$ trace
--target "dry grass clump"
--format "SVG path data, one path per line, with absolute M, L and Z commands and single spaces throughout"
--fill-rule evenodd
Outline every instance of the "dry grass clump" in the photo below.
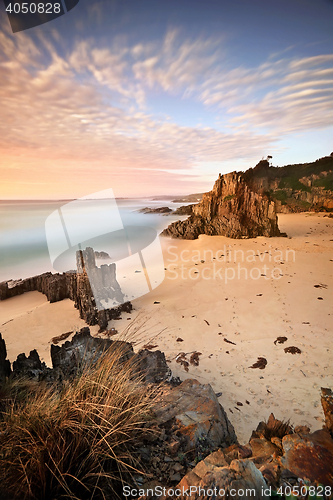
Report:
M 60 386 L 28 383 L 24 381 L 15 381 L 10 389 L 11 397 L 6 397 L 5 409 L 0 419 L 0 489 L 12 500 L 54 500 L 60 498 L 80 500 L 96 498 L 115 498 L 120 496 L 121 481 L 137 470 L 138 463 L 131 453 L 131 447 L 146 430 L 144 426 L 150 418 L 155 398 L 153 390 L 142 383 L 131 360 L 120 363 L 125 347 L 116 342 L 96 363 L 84 367 L 71 381 L 66 381 Z
M 290 421 L 289 419 L 286 421 L 275 420 L 273 423 L 264 423 L 266 424 L 264 432 L 264 436 L 267 440 L 271 440 L 273 437 L 277 437 L 281 439 L 286 435 L 290 434 L 294 431 L 292 431 L 292 426 L 290 425 Z

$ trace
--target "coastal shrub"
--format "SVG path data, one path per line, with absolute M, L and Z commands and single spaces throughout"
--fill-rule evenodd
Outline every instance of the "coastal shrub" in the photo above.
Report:
M 281 201 L 281 204 L 284 205 L 286 204 L 288 196 L 287 192 L 283 190 L 278 190 L 276 191 L 271 193 L 271 197 L 275 200 L 277 200 Z
M 144 385 L 135 365 L 131 359 L 120 364 L 119 359 L 124 358 L 121 343 L 115 343 L 116 348 L 111 347 L 95 363 L 85 366 L 71 381 L 67 380 L 58 385 L 17 380 L 2 393 L 7 395 L 3 401 L 4 407 L 0 419 L 0 497 L 15 500 L 52 500 L 63 498 L 74 500 L 116 498 L 121 496 L 121 482 L 134 473 L 141 472 L 140 465 L 133 452 L 133 444 L 149 431 L 145 427 L 150 420 L 155 399 L 154 389 Z
M 318 187 L 322 187 L 326 190 L 333 190 L 333 172 L 329 172 L 325 177 L 321 177 L 320 179 L 316 179 L 313 183 L 314 186 Z
M 298 177 L 296 176 L 287 176 L 289 177 L 285 177 L 280 180 L 278 188 L 281 189 L 289 188 L 295 191 L 297 190 L 310 192 L 311 191 L 311 187 L 307 186 L 300 182 Z
M 292 427 L 290 423 L 290 420 L 284 421 L 275 420 L 272 426 L 267 424 L 269 423 L 265 421 L 264 434 L 265 439 L 270 440 L 274 437 L 277 437 L 281 439 L 286 435 L 290 434 L 293 432 Z

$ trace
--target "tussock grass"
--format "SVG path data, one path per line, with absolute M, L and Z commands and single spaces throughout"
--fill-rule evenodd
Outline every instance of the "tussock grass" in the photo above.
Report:
M 126 359 L 124 344 L 116 342 L 96 361 L 82 367 L 72 380 L 63 382 L 60 387 L 20 380 L 9 382 L 10 386 L 3 390 L 5 408 L 0 418 L 0 490 L 12 500 L 51 500 L 62 498 L 74 500 L 115 498 L 121 495 L 121 482 L 136 472 L 140 472 L 140 465 L 131 452 L 133 444 L 147 432 L 145 425 L 150 419 L 156 396 L 153 388 L 143 384 L 133 359 L 120 363 L 119 359 Z
M 279 421 L 279 420 L 274 421 L 273 425 L 269 425 L 265 421 L 264 436 L 267 440 L 271 440 L 273 437 L 277 437 L 281 439 L 286 435 L 291 434 L 292 432 L 292 427 L 290 423 L 290 422 L 289 418 L 288 420 Z

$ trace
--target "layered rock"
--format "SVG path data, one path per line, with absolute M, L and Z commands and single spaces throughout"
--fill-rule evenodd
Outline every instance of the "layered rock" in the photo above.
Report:
M 98 324 L 101 330 L 107 329 L 108 321 L 118 318 L 122 312 L 130 312 L 132 308 L 131 302 L 124 302 L 124 297 L 116 277 L 116 264 L 103 265 L 97 268 L 95 260 L 95 252 L 89 247 L 84 250 L 77 252 L 77 271 L 71 271 L 60 274 L 44 273 L 40 275 L 22 280 L 10 281 L 0 283 L 0 301 L 31 291 L 38 291 L 45 294 L 50 303 L 56 302 L 68 298 L 74 301 L 74 306 L 79 310 L 80 316 L 88 325 Z
M 243 174 L 238 172 L 233 172 L 225 175 L 220 174 L 211 191 L 204 194 L 201 202 L 192 208 L 192 215 L 184 222 L 179 221 L 172 224 L 162 232 L 162 236 L 170 236 L 175 238 L 196 239 L 200 234 L 215 235 L 221 235 L 233 238 L 251 238 L 259 236 L 280 236 L 274 202 L 269 200 L 267 196 L 254 192 L 247 183 Z
M 237 438 L 233 427 L 218 400 L 212 388 L 209 384 L 204 385 L 194 380 L 188 379 L 183 382 L 176 388 L 166 388 L 159 399 L 156 411 L 157 423 L 161 425 L 172 421 L 181 439 L 181 447 L 182 451 L 187 452 L 198 448 L 200 442 L 204 442 L 206 449 L 215 449 L 220 446 L 225 447 L 237 442 Z
M 50 303 L 56 302 L 68 298 L 74 300 L 76 293 L 76 271 L 70 271 L 65 273 L 59 274 L 60 273 L 53 274 L 50 272 L 44 273 L 40 275 L 21 280 L 8 280 L 10 281 L 0 283 L 0 300 L 4 300 L 30 291 L 38 291 L 42 293 L 46 296 Z

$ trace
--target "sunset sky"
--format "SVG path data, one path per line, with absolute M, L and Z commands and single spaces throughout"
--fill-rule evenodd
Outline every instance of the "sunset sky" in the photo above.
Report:
M 2 2 L 0 12 L 0 199 L 45 199 L 74 198 L 112 187 L 116 196 L 140 196 L 164 194 L 184 194 L 210 190 L 218 174 L 253 167 L 263 156 L 272 155 L 274 166 L 311 161 L 333 152 L 333 0 L 80 0 L 79 4 L 66 15 L 41 26 L 13 34 Z

